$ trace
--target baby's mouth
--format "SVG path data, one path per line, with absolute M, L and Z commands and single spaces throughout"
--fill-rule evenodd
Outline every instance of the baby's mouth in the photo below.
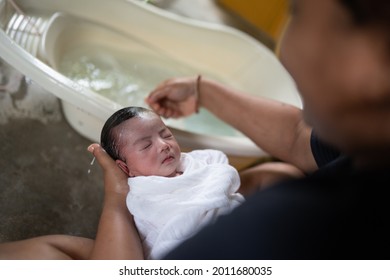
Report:
M 167 157 L 163 160 L 162 164 L 169 163 L 174 160 L 174 157 L 173 156 L 169 156 Z

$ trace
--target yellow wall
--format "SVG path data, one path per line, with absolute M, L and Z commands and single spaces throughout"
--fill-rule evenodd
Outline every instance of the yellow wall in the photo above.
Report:
M 270 35 L 273 39 L 277 40 L 281 34 L 284 26 L 287 21 L 288 15 L 288 0 L 217 0 L 221 5 L 244 19 L 265 32 Z

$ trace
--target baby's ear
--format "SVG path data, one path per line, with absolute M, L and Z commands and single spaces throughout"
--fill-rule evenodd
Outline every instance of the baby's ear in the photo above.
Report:
M 130 177 L 132 177 L 130 173 L 130 171 L 126 163 L 123 161 L 119 159 L 118 160 L 117 158 L 116 163 L 120 169 Z

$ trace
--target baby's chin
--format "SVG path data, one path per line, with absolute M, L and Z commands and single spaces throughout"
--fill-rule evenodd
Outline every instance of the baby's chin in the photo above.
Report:
M 172 167 L 171 171 L 167 172 L 167 176 L 166 174 L 165 177 L 175 177 L 182 174 L 183 172 L 180 170 L 179 165 L 178 163 L 176 166 L 172 166 Z
M 170 161 L 163 163 L 163 165 L 161 167 L 163 168 L 162 173 L 164 173 L 165 174 L 161 176 L 169 177 L 173 177 L 177 176 L 180 164 L 180 161 L 178 157 L 171 157 Z
M 183 172 L 178 171 L 178 169 L 176 169 L 174 170 L 167 175 L 164 176 L 166 177 L 175 177 L 181 175 Z

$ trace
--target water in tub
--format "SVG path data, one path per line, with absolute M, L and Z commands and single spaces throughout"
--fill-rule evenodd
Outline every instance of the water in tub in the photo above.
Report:
M 199 71 L 175 61 L 154 54 L 132 53 L 116 50 L 108 49 L 107 47 L 94 45 L 84 45 L 68 50 L 62 57 L 59 67 L 59 71 L 66 76 L 80 84 L 124 106 L 146 106 L 143 100 L 149 93 L 156 86 L 164 80 L 168 78 L 182 76 L 196 75 Z M 180 124 L 185 130 L 195 133 L 225 136 L 242 136 L 239 132 L 219 120 L 206 110 L 201 110 L 199 114 L 182 120 Z M 203 71 L 201 73 L 218 80 L 222 80 L 214 75 L 207 74 Z

